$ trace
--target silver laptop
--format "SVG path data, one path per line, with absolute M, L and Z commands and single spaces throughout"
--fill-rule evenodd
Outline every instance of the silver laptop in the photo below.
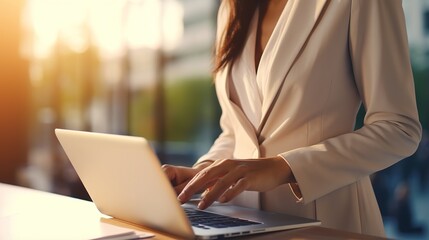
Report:
M 60 129 L 56 129 L 55 134 L 97 208 L 104 214 L 123 220 L 155 229 L 187 239 L 210 239 L 230 237 L 297 228 L 301 227 L 319 225 L 320 221 L 286 215 L 267 212 L 225 204 L 216 203 L 203 211 L 198 210 L 194 201 L 181 205 L 168 179 L 161 168 L 160 162 L 147 141 L 141 137 L 97 133 Z

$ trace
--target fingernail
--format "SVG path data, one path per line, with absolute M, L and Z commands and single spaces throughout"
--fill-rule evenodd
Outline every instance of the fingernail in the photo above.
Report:
M 180 195 L 179 193 L 178 199 L 179 201 L 183 201 L 185 197 L 183 193 L 181 193 Z
M 204 200 L 201 200 L 198 205 L 199 210 L 200 209 L 204 209 L 205 208 L 205 204 Z
M 226 201 L 226 197 L 225 196 L 221 196 L 218 201 L 222 203 L 224 203 Z

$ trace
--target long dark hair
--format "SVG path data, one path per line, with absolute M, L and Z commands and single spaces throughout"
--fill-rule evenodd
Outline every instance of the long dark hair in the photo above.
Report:
M 215 73 L 221 70 L 229 64 L 232 64 L 237 58 L 242 51 L 252 17 L 258 5 L 258 0 L 222 0 L 224 1 L 228 1 L 221 4 L 229 4 L 229 13 L 227 23 L 225 28 L 220 39 L 219 45 L 215 54 L 213 72 Z

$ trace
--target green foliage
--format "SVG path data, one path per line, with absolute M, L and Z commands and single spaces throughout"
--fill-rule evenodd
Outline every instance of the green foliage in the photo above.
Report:
M 133 94 L 130 99 L 130 134 L 138 136 L 143 136 L 148 139 L 152 140 L 155 139 L 155 126 L 156 123 L 154 114 L 155 102 L 155 90 L 151 88 L 147 88 L 149 89 L 144 89 L 138 92 Z
M 211 77 L 202 77 L 200 78 L 177 80 L 167 85 L 165 90 L 166 92 L 166 135 L 167 141 L 192 141 L 196 139 L 202 131 L 208 131 L 203 128 L 211 128 L 210 123 L 218 120 L 217 111 L 218 104 L 215 98 L 215 92 Z
M 138 92 L 134 92 L 130 98 L 130 133 L 133 135 L 144 136 L 150 140 L 158 140 L 156 130 L 164 127 L 165 139 L 167 141 L 192 142 L 197 140 L 201 137 L 207 137 L 206 133 L 216 132 L 220 110 L 216 99 L 214 86 L 210 77 L 202 77 L 198 78 L 182 79 L 166 84 L 164 91 L 164 99 L 165 103 L 164 110 L 164 126 L 159 125 L 163 123 L 156 120 L 155 112 L 157 107 L 156 102 L 156 93 L 155 88 L 149 88 L 143 89 Z

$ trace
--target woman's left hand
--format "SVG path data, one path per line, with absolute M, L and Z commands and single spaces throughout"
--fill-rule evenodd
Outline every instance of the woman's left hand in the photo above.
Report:
M 203 191 L 202 198 L 198 206 L 199 209 L 204 209 L 211 205 L 214 201 L 225 202 L 229 201 L 245 190 L 265 192 L 283 184 L 296 181 L 295 180 L 288 164 L 281 156 L 257 159 L 242 159 L 244 160 L 231 159 L 217 160 L 194 176 L 185 187 L 178 197 L 179 201 L 183 203 L 187 202 L 195 193 Z

